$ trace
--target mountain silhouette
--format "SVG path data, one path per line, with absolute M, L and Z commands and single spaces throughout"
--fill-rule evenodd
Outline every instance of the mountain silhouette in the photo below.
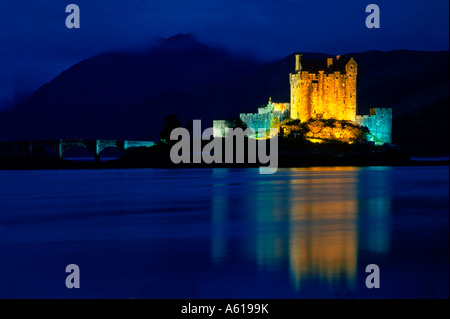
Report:
M 71 138 L 99 139 L 158 140 L 161 127 L 165 117 L 173 112 L 183 124 L 194 119 L 201 119 L 203 128 L 212 126 L 212 119 L 238 118 L 240 113 L 253 113 L 271 98 L 277 102 L 290 102 L 289 73 L 295 71 L 294 54 L 270 63 L 260 61 L 252 57 L 238 56 L 221 49 L 208 46 L 189 34 L 182 34 L 166 39 L 161 39 L 147 49 L 102 53 L 77 63 L 29 96 L 16 106 L 0 114 L 0 137 L 1 141 Z M 347 53 L 358 62 L 358 114 L 367 114 L 370 107 L 393 107 L 393 142 L 406 145 L 430 145 L 439 153 L 448 153 L 449 51 L 430 52 L 398 50 L 388 52 L 370 51 L 359 53 Z M 327 58 L 328 54 L 302 52 L 302 59 Z

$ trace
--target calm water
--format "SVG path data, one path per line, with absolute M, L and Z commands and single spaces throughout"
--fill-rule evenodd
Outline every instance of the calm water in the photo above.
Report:
M 257 169 L 228 170 L 224 169 L 161 170 L 157 169 L 106 170 L 0 171 L 0 297 L 7 298 L 334 298 L 449 298 L 449 167 L 347 168 L 282 169 L 274 175 L 259 175 Z M 381 289 L 367 289 L 365 285 L 365 266 L 376 263 L 381 269 Z M 80 289 L 67 289 L 65 267 L 73 262 L 80 267 Z

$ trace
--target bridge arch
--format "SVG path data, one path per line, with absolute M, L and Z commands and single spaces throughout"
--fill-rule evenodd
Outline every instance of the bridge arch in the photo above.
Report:
M 64 152 L 72 148 L 77 147 L 86 147 L 94 152 L 95 160 L 99 162 L 101 152 L 107 148 L 111 147 L 119 149 L 123 153 L 125 149 L 136 147 L 149 147 L 155 145 L 155 143 L 151 141 L 131 141 L 109 140 L 60 140 L 59 147 L 59 158 L 62 159 Z
M 122 152 L 128 148 L 139 147 L 149 147 L 155 145 L 155 143 L 151 141 L 130 141 L 108 140 L 93 140 L 71 139 L 62 139 L 58 140 L 42 140 L 26 141 L 4 142 L 0 142 L 0 156 L 7 158 L 43 157 L 55 157 L 62 159 L 65 151 L 77 147 L 87 148 L 95 154 L 95 159 L 99 161 L 99 156 L 102 151 L 107 148 L 110 147 L 118 148 Z

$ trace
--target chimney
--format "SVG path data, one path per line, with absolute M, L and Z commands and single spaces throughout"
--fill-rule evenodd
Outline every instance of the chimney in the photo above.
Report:
M 329 68 L 333 63 L 333 58 L 327 58 L 327 68 Z
M 301 56 L 303 55 L 299 54 L 296 54 L 295 57 L 295 71 L 300 71 L 300 67 L 301 69 L 300 64 Z

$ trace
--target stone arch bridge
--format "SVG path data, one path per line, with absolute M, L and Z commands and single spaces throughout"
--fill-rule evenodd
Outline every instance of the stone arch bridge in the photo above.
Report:
M 122 152 L 128 148 L 139 147 L 149 147 L 154 145 L 156 143 L 149 141 L 131 141 L 109 140 L 94 140 L 72 139 L 61 139 L 59 140 L 25 141 L 19 142 L 4 142 L 0 143 L 0 158 L 31 157 L 37 156 L 43 152 L 49 154 L 48 150 L 53 150 L 53 151 L 59 159 L 62 159 L 65 151 L 75 147 L 83 147 L 91 150 L 94 152 L 96 161 L 100 160 L 100 153 L 108 147 L 114 147 L 120 149 Z

